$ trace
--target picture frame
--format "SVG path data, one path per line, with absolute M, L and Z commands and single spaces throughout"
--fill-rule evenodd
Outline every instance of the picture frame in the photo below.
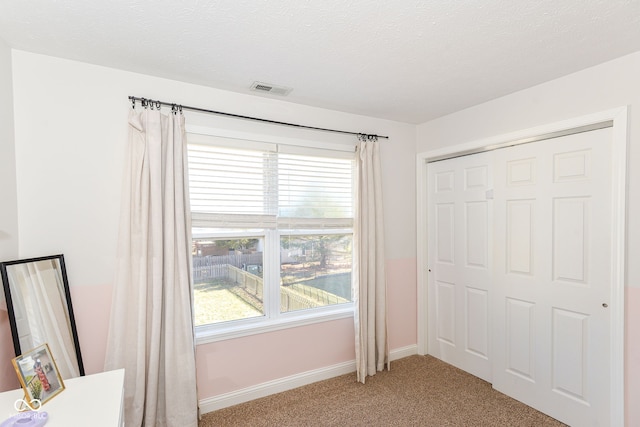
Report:
M 65 387 L 54 359 L 47 343 L 45 343 L 14 358 L 12 362 L 17 375 L 25 394 L 24 402 L 32 409 L 36 410 L 63 391 Z

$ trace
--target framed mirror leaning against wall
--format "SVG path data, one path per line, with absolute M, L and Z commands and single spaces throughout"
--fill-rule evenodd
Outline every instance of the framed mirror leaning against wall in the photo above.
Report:
M 48 343 L 51 352 L 56 361 L 61 377 L 66 379 L 85 375 L 81 355 L 63 255 L 50 256 L 4 262 L 0 263 L 0 269 L 16 357 L 44 343 Z

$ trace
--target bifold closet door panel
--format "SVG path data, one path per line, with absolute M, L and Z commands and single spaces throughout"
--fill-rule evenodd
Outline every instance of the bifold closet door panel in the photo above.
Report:
M 606 128 L 494 151 L 495 196 L 494 203 L 494 287 L 492 295 L 493 333 L 493 387 L 572 426 L 608 425 L 610 413 L 609 405 L 610 387 L 610 320 L 608 300 L 610 294 L 611 196 L 610 144 L 613 130 Z
M 488 381 L 491 379 L 491 356 L 490 305 L 492 253 L 490 249 L 492 245 L 492 208 L 490 199 L 492 183 L 491 154 L 487 153 L 430 163 L 428 167 L 428 202 L 429 266 L 430 270 L 428 282 L 429 338 L 428 343 L 429 353 L 449 363 Z

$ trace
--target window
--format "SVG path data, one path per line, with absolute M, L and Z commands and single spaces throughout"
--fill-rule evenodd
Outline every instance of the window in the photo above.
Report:
M 278 322 L 302 316 L 322 315 L 340 309 L 352 310 L 351 279 L 352 275 L 354 151 L 340 151 L 239 140 L 190 134 L 188 152 L 191 207 L 193 226 L 193 252 L 194 312 L 196 328 L 214 330 Z

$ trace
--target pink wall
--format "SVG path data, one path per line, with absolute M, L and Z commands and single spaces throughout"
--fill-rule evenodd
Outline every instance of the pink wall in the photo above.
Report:
M 112 285 L 93 285 L 91 286 L 71 286 L 71 294 L 83 361 L 86 375 L 104 371 L 104 364 L 110 312 L 112 295 Z
M 416 258 L 411 259 L 402 259 L 388 260 L 386 264 L 387 286 L 388 318 L 388 329 L 390 350 L 393 350 L 417 344 L 417 293 Z
M 0 392 L 17 388 L 19 387 L 19 383 L 15 374 L 11 360 L 15 355 L 8 317 L 8 312 L 4 310 L 0 310 Z
M 198 392 L 201 399 L 241 389 L 269 381 L 320 368 L 354 360 L 355 356 L 353 326 L 353 319 L 343 319 L 334 321 L 278 331 L 208 344 L 198 346 L 197 357 Z
M 626 333 L 625 388 L 625 396 L 626 400 L 625 411 L 626 426 L 640 426 L 640 413 L 637 402 L 640 402 L 640 288 L 635 287 L 633 288 L 626 288 Z

